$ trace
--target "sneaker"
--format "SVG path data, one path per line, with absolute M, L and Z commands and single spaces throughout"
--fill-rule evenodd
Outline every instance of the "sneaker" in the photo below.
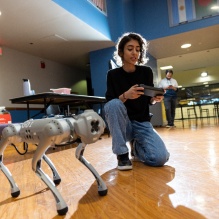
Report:
M 120 170 L 131 170 L 132 168 L 132 163 L 129 159 L 128 156 L 128 152 L 127 154 L 119 155 L 117 156 L 118 162 L 118 164 L 117 169 Z
M 132 168 L 132 162 L 128 159 L 129 160 L 121 161 L 123 160 L 118 160 L 118 164 L 117 169 L 120 170 L 131 170 Z
M 166 128 L 170 128 L 171 126 L 170 125 L 166 125 Z

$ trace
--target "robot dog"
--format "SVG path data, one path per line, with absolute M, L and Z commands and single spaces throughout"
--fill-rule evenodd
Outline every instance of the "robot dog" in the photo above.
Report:
M 62 181 L 55 167 L 50 159 L 45 154 L 45 153 L 49 147 L 55 147 L 64 143 L 73 142 L 77 142 L 79 143 L 76 149 L 75 156 L 81 162 L 90 170 L 96 179 L 98 186 L 98 191 L 99 195 L 103 196 L 107 194 L 107 188 L 104 182 L 98 173 L 91 164 L 87 161 L 83 155 L 86 145 L 96 142 L 104 131 L 105 123 L 99 115 L 92 110 L 85 110 L 83 113 L 74 117 L 68 117 L 66 118 L 58 116 L 54 117 L 34 120 L 32 119 L 20 124 L 11 124 L 4 128 L 2 132 L 2 137 L 0 143 L 0 168 L 7 178 L 11 187 L 11 197 L 17 197 L 20 195 L 20 191 L 7 167 L 3 163 L 3 152 L 8 145 L 22 142 L 36 144 L 37 148 L 33 155 L 32 164 L 32 169 L 50 189 L 56 201 L 56 207 L 59 215 L 67 214 L 68 208 L 64 200 L 55 185 L 57 185 Z M 41 163 L 42 159 L 46 162 L 51 169 L 53 174 L 53 181 L 45 174 L 41 168 Z

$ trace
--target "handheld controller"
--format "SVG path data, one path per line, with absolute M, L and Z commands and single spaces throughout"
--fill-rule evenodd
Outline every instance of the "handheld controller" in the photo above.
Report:
M 144 89 L 144 95 L 152 97 L 156 96 L 160 96 L 164 95 L 165 92 L 164 91 L 162 88 L 153 87 L 151 86 L 147 86 L 143 84 L 139 84 L 139 87 L 143 87 Z

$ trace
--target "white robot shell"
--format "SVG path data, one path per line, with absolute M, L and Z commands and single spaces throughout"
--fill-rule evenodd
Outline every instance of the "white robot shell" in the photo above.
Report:
M 85 110 L 83 114 L 80 114 L 74 124 L 75 131 L 80 137 L 82 142 L 83 142 L 86 144 L 88 144 L 96 142 L 103 133 L 106 126 L 105 127 L 105 123 L 101 117 L 96 113 L 92 110 Z

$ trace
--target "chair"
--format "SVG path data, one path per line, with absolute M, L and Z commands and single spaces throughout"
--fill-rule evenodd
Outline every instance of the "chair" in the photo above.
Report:
M 214 117 L 218 117 L 219 115 L 219 110 L 218 103 L 214 103 L 213 114 Z
M 203 113 L 207 113 L 206 114 L 205 118 L 206 117 L 209 119 L 210 118 L 209 109 L 203 109 L 200 104 L 199 108 L 200 112 L 200 117 L 201 119 L 204 118 L 203 115 Z
M 194 118 L 195 117 L 190 117 L 194 115 L 197 120 L 197 115 L 196 111 L 195 106 L 191 108 L 189 108 L 187 109 L 187 113 L 189 120 L 190 118 Z
M 214 117 L 218 117 L 218 111 L 217 107 L 214 107 L 213 110 L 213 115 Z
M 61 111 L 59 105 L 49 105 L 46 109 L 46 117 L 54 117 L 56 115 L 60 115 Z

